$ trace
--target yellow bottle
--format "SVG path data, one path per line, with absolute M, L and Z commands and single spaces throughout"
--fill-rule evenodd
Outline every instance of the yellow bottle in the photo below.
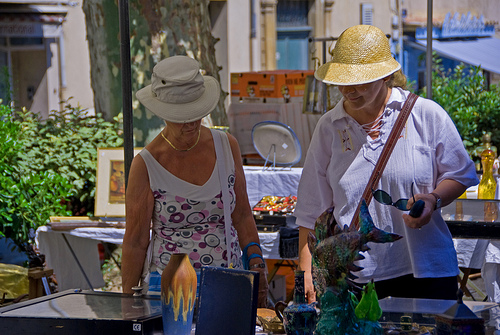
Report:
M 495 157 L 493 150 L 488 148 L 483 151 L 481 155 L 481 161 L 483 169 L 483 174 L 480 182 L 478 186 L 478 199 L 495 199 L 495 195 L 497 183 L 493 175 L 493 164 Z
M 483 174 L 480 182 L 478 186 L 478 199 L 495 199 L 495 195 L 496 191 L 497 183 L 493 175 L 493 164 L 495 157 L 494 151 L 488 148 L 482 152 L 481 157 L 481 161 L 483 169 Z M 484 221 L 491 222 L 497 220 L 498 216 L 498 204 L 495 202 L 484 202 Z
M 489 149 L 493 151 L 494 157 L 495 159 L 497 156 L 497 148 L 491 144 L 491 134 L 489 133 L 484 133 L 482 137 L 482 143 L 473 151 L 473 155 L 478 157 L 482 160 L 482 154 L 484 150 Z M 476 171 L 480 171 L 481 167 L 481 163 L 476 163 Z
M 485 133 L 482 137 L 482 144 L 475 149 L 474 154 L 478 156 L 480 158 L 482 158 L 482 154 L 484 150 L 489 149 L 493 151 L 494 157 L 495 159 L 497 156 L 497 148 L 491 144 L 491 134 L 489 133 Z

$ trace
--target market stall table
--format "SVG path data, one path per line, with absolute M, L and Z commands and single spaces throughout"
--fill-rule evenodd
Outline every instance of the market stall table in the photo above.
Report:
M 47 266 L 54 270 L 58 281 L 59 291 L 76 288 L 85 289 L 98 288 L 104 286 L 104 282 L 101 270 L 97 245 L 102 242 L 117 244 L 122 244 L 123 238 L 125 232 L 125 228 L 106 228 L 92 227 L 86 228 L 82 227 L 64 231 L 58 230 L 54 230 L 49 226 L 42 226 L 37 229 L 36 234 L 37 244 L 41 253 L 46 256 Z M 259 232 L 263 256 L 266 259 L 281 259 L 279 251 L 279 232 Z M 63 238 L 66 238 L 74 253 L 74 257 L 68 245 Z M 77 261 L 81 264 L 83 271 L 78 268 Z M 87 280 L 90 280 L 91 287 Z
M 90 227 L 92 228 L 78 228 L 63 232 L 74 249 L 75 254 L 82 264 L 93 287 L 102 287 L 104 283 L 100 267 L 97 244 L 101 242 L 120 244 L 124 233 L 124 229 Z M 52 231 L 50 227 L 42 226 L 37 231 L 37 243 L 41 252 L 46 255 L 48 266 L 53 269 L 58 279 L 61 290 L 72 288 L 80 288 L 85 289 L 90 287 L 76 264 L 61 233 Z M 295 195 L 300 178 L 302 168 L 277 169 L 276 171 L 268 170 L 263 171 L 261 166 L 244 166 L 250 206 L 255 205 L 263 195 Z M 460 267 L 480 269 L 484 266 L 490 268 L 488 272 L 495 278 L 500 264 L 500 252 L 498 242 L 490 238 L 500 235 L 495 234 L 487 239 L 480 239 L 475 242 L 469 237 L 464 239 L 462 233 L 454 240 Z M 264 258 L 269 259 L 281 259 L 279 252 L 279 231 L 274 232 L 260 232 L 259 237 L 263 246 Z M 457 222 L 451 217 L 447 216 L 448 211 L 455 213 L 455 203 L 441 209 L 453 236 L 457 225 L 474 224 L 469 222 Z M 487 293 L 496 291 L 491 287 L 496 283 L 485 281 L 487 288 Z M 480 223 L 474 230 L 476 235 L 481 233 Z M 495 223 L 489 223 L 490 228 L 495 226 Z
M 268 169 L 264 171 L 262 166 L 244 166 L 244 170 L 247 186 L 247 191 L 249 202 L 252 207 L 264 196 L 282 196 L 297 195 L 297 189 L 302 172 L 302 167 L 282 168 L 278 168 L 275 170 Z
M 486 294 L 492 301 L 500 302 L 500 218 L 498 214 L 500 207 L 500 200 L 458 199 L 442 209 L 442 214 L 454 238 L 454 242 L 460 267 L 464 268 L 464 274 L 461 281 L 462 287 L 467 293 L 467 289 L 464 286 L 471 269 L 480 269 L 485 284 Z M 485 218 L 485 209 L 492 209 L 493 217 Z
M 160 295 L 153 296 L 84 290 L 68 290 L 10 305 L 0 308 L 0 333 L 4 335 L 15 334 L 32 335 L 49 335 L 56 334 L 81 335 L 93 334 L 122 335 L 126 334 L 163 335 L 162 303 Z M 199 297 L 195 311 L 197 316 L 193 321 L 190 333 L 195 335 L 214 334 L 230 334 L 233 330 L 235 334 L 262 334 L 256 325 L 257 295 L 256 284 L 259 273 L 247 273 L 243 271 L 207 267 L 202 271 Z M 233 287 L 228 287 L 227 282 L 236 283 Z
M 75 290 L 68 290 L 62 292 L 10 305 L 0 309 L 0 333 L 5 335 L 16 334 L 50 335 L 55 333 L 60 334 L 81 335 L 92 334 L 139 334 L 158 335 L 163 334 L 162 327 L 161 302 L 159 296 L 134 296 L 111 292 L 102 292 Z M 457 302 L 453 300 L 437 300 L 394 298 L 380 299 L 380 305 L 383 311 L 380 321 L 382 325 L 401 326 L 403 316 L 421 326 L 435 327 L 434 315 L 441 314 Z M 497 304 L 463 301 L 479 318 L 484 319 L 485 331 L 486 335 L 498 334 L 498 328 L 500 309 Z M 191 334 L 196 334 L 197 323 L 193 323 Z M 256 327 L 256 334 L 267 334 Z

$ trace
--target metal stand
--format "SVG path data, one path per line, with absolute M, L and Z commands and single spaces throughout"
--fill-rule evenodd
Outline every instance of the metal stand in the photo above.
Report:
M 268 153 L 264 164 L 263 171 L 264 171 L 268 169 L 267 164 L 269 161 L 269 155 L 270 157 L 272 151 L 273 155 L 273 157 L 272 164 L 269 166 L 272 167 L 272 170 L 275 171 L 276 165 L 275 160 L 276 162 L 276 145 L 274 144 L 272 144 Z
M 276 171 L 276 145 L 274 144 L 272 144 L 265 160 L 265 162 L 262 171 L 265 171 L 269 169 L 270 168 L 272 168 L 272 171 Z M 287 169 L 291 170 L 292 165 L 288 165 L 281 168 L 281 170 L 283 170 Z M 272 152 L 273 156 L 273 157 L 271 165 L 267 166 L 268 162 L 270 162 L 269 157 L 271 154 Z

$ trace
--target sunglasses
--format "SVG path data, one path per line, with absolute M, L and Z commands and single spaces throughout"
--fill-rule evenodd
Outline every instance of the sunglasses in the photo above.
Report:
M 409 199 L 400 199 L 395 202 L 393 202 L 391 197 L 388 193 L 384 191 L 379 189 L 380 190 L 372 190 L 372 194 L 374 199 L 380 203 L 386 205 L 390 205 L 395 207 L 400 210 L 404 211 L 408 210 L 407 208 L 407 204 Z
M 378 190 L 373 190 L 372 188 L 372 194 L 374 199 L 380 203 L 386 205 L 394 206 L 396 208 L 403 211 L 407 211 L 407 204 L 409 199 L 400 199 L 395 202 L 393 202 L 391 196 L 386 192 L 380 189 Z M 412 197 L 414 197 L 413 190 L 413 182 L 411 185 L 411 189 Z

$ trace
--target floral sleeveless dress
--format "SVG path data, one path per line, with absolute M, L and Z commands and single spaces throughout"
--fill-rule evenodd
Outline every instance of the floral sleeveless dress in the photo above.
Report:
M 222 200 L 222 194 L 218 168 L 216 163 L 210 179 L 202 186 L 191 184 L 176 177 L 167 170 L 151 155 L 146 148 L 139 153 L 146 163 L 149 176 L 150 186 L 154 196 L 155 202 L 153 217 L 153 230 L 143 273 L 143 287 L 148 285 L 149 291 L 159 291 L 159 276 L 168 263 L 172 254 L 186 252 L 195 270 L 199 271 L 202 266 L 228 267 L 228 259 L 225 234 L 224 210 Z M 216 130 L 212 130 L 212 136 L 221 136 L 221 141 L 223 156 L 216 159 L 223 159 L 229 175 L 230 213 L 234 210 L 235 203 L 234 186 L 235 174 L 233 157 L 226 134 Z M 231 225 L 231 240 L 230 247 L 232 258 L 231 262 L 233 267 L 242 269 L 241 253 L 235 228 Z

